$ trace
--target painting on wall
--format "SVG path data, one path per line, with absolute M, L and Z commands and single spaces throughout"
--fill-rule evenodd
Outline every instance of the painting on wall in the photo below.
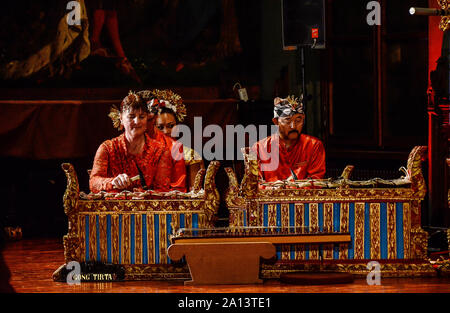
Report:
M 134 0 L 112 1 L 93 0 L 67 1 L 45 1 L 19 0 L 4 3 L 0 18 L 0 80 L 3 87 L 57 87 L 84 88 L 153 85 L 217 85 L 239 80 L 251 84 L 259 84 L 260 26 L 260 2 L 255 0 L 248 1 L 220 0 Z

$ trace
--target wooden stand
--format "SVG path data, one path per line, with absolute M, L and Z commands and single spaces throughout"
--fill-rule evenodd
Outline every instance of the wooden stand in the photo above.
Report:
M 168 255 L 173 260 L 180 260 L 184 255 L 188 264 L 192 280 L 190 281 L 185 281 L 185 285 L 216 284 L 249 284 L 262 283 L 262 279 L 259 279 L 260 257 L 267 259 L 274 257 L 276 251 L 274 245 L 268 242 L 246 242 L 244 243 L 237 242 L 233 243 L 199 243 L 173 244 L 168 249 Z

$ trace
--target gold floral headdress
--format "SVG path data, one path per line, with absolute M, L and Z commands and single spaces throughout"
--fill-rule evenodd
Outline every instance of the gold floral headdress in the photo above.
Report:
M 131 107 L 133 103 L 141 101 L 143 101 L 143 98 L 139 95 L 133 91 L 129 91 L 128 95 L 123 99 L 120 105 L 120 109 L 116 106 L 114 105 L 112 106 L 108 115 L 111 119 L 113 123 L 113 126 L 119 130 L 123 129 L 120 118 L 120 112 L 126 110 L 127 110 Z
M 113 105 L 110 110 L 109 114 L 108 115 L 111 119 L 113 123 L 114 128 L 118 128 L 116 129 L 121 130 L 123 129 L 123 127 L 120 120 L 120 110 L 114 105 Z
M 152 111 L 153 108 L 155 108 L 159 111 L 164 107 L 172 110 L 175 114 L 177 118 L 178 122 L 182 122 L 186 116 L 187 112 L 186 108 L 180 95 L 177 94 L 170 90 L 166 89 L 162 90 L 156 89 L 150 92 L 153 99 L 147 102 L 149 111 Z

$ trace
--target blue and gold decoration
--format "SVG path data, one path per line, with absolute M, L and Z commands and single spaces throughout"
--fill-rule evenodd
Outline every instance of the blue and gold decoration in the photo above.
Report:
M 226 201 L 230 214 L 230 227 L 249 226 L 302 227 L 310 232 L 339 232 L 350 233 L 352 241 L 348 244 L 322 244 L 277 246 L 277 262 L 273 265 L 263 265 L 263 277 L 277 277 L 284 272 L 312 269 L 317 270 L 313 265 L 318 264 L 321 269 L 339 270 L 364 275 L 368 272 L 366 266 L 369 261 L 374 260 L 379 261 L 384 276 L 426 276 L 435 274 L 427 259 L 427 234 L 421 227 L 421 203 L 426 193 L 425 183 L 421 170 L 421 161 L 427 147 L 417 146 L 410 153 L 405 171 L 408 177 L 400 179 L 387 186 L 370 186 L 364 182 L 353 182 L 348 179 L 350 165 L 345 169 L 346 173 L 336 182 L 324 180 L 322 188 L 291 188 L 286 184 L 265 184 L 263 188 L 258 188 L 258 162 L 244 157 L 246 170 L 242 182 L 238 186 L 235 174 L 231 169 L 227 169 L 230 185 L 226 195 Z
M 84 199 L 80 197 L 77 175 L 72 165 L 68 163 L 62 165 L 68 181 L 67 188 L 63 198 L 65 212 L 68 217 L 69 225 L 68 234 L 64 236 L 65 262 L 76 261 L 80 263 L 95 262 L 121 265 L 125 270 L 125 280 L 185 278 L 189 278 L 189 270 L 184 262 L 174 263 L 167 255 L 167 249 L 170 243 L 169 237 L 177 228 L 206 228 L 213 227 L 219 204 L 219 194 L 215 185 L 215 176 L 220 164 L 216 161 L 212 161 L 206 171 L 200 172 L 204 179 L 204 196 L 191 198 L 187 197 L 167 198 L 142 200 L 130 199 Z M 58 278 L 58 272 L 53 276 Z

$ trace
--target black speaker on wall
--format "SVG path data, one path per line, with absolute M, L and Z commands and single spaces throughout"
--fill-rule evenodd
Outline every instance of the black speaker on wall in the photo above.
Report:
M 298 46 L 309 46 L 313 48 L 321 49 L 325 48 L 325 0 L 281 0 L 282 12 L 282 29 L 283 45 L 285 49 L 291 49 Z

